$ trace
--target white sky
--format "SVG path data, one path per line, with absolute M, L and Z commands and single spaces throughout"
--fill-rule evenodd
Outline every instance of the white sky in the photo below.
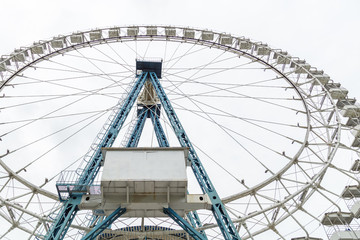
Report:
M 360 98 L 360 83 L 357 71 L 360 67 L 360 0 L 304 0 L 300 1 L 276 0 L 231 1 L 227 0 L 218 1 L 210 0 L 204 1 L 186 0 L 176 1 L 154 0 L 127 0 L 121 1 L 111 0 L 93 1 L 95 0 L 59 1 L 35 0 L 30 1 L 22 0 L 7 1 L 3 0 L 0 3 L 0 10 L 2 22 L 0 26 L 1 38 L 0 54 L 8 54 L 18 47 L 28 45 L 38 40 L 46 39 L 59 34 L 70 33 L 74 31 L 116 25 L 120 26 L 132 24 L 154 24 L 177 25 L 204 28 L 240 35 L 267 43 L 273 47 L 287 50 L 291 55 L 300 57 L 319 69 L 323 69 L 333 80 L 341 82 L 350 92 L 349 96 Z
M 238 0 L 206 1 L 186 0 L 176 1 L 154 0 L 104 0 L 100 1 L 88 0 L 59 1 L 39 0 L 0 0 L 0 14 L 2 21 L 0 25 L 0 55 L 5 55 L 22 46 L 27 46 L 36 41 L 76 31 L 109 26 L 120 26 L 138 24 L 153 24 L 189 26 L 229 33 L 246 37 L 267 43 L 274 48 L 279 48 L 288 51 L 290 55 L 304 59 L 313 66 L 323 70 L 336 82 L 340 82 L 349 92 L 349 97 L 355 97 L 360 101 L 360 78 L 358 72 L 360 65 L 360 0 L 304 0 L 300 1 L 282 0 L 258 0 L 248 1 Z

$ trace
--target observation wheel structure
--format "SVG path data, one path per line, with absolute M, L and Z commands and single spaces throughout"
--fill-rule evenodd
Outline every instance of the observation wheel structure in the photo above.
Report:
M 322 71 L 280 49 L 242 37 L 208 30 L 169 26 L 126 26 L 97 29 L 58 36 L 48 40 L 39 41 L 27 47 L 22 47 L 0 58 L 1 97 L 0 102 L 0 217 L 0 239 L 254 239 L 351 239 L 360 239 L 359 218 L 360 202 L 358 149 L 360 145 L 360 108 L 355 99 L 348 96 L 348 91 Z M 189 194 L 199 194 L 208 200 L 208 206 L 181 215 L 164 205 L 163 216 L 129 216 L 131 209 L 120 206 L 110 214 L 102 215 L 95 209 L 83 209 L 81 205 L 85 196 L 101 195 L 101 181 L 104 171 L 103 147 L 165 147 L 189 148 L 190 166 L 186 169 L 188 181 L 186 189 Z M 135 65 L 142 62 L 162 63 L 160 72 Z M 144 99 L 145 94 L 152 99 L 150 106 Z

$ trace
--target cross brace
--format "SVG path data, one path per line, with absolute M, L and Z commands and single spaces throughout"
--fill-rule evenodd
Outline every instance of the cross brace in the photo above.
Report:
M 197 240 L 204 240 L 206 239 L 202 234 L 197 231 L 186 221 L 173 210 L 174 209 L 168 208 L 164 208 L 163 211 L 166 214 L 171 218 L 180 226 L 192 237 Z
M 51 231 L 46 235 L 47 239 L 63 239 L 75 216 L 78 210 L 77 204 L 78 205 L 79 204 L 81 200 L 81 196 L 72 196 L 70 199 L 65 202 L 60 212 L 52 226 Z
M 126 146 L 127 147 L 136 147 L 138 144 L 143 128 L 144 127 L 148 112 L 148 108 L 144 107 L 138 111 L 138 115 L 136 124 Z
M 94 239 L 100 234 L 110 225 L 119 217 L 126 212 L 126 209 L 120 207 L 117 209 L 112 213 L 105 219 L 94 227 L 87 235 L 82 238 L 82 240 L 90 240 Z
M 156 136 L 157 138 L 158 143 L 160 147 L 169 147 L 169 144 L 167 139 L 160 122 L 159 117 L 155 112 L 151 111 L 150 112 L 150 117 L 154 127 Z

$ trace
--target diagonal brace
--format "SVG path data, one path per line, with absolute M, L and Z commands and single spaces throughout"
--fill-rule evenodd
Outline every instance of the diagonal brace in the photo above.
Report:
M 189 223 L 176 213 L 173 209 L 169 208 L 163 208 L 163 212 L 169 216 L 171 218 L 181 227 L 192 237 L 197 240 L 206 240 L 206 239 L 202 234 L 192 227 Z
M 117 209 L 112 213 L 105 219 L 101 222 L 96 225 L 87 235 L 82 238 L 82 240 L 90 240 L 94 239 L 100 234 L 110 225 L 119 217 L 126 212 L 126 209 L 120 207 Z
M 149 110 L 149 109 L 144 106 L 138 113 L 137 122 L 133 130 L 126 146 L 127 147 L 137 147 L 138 144 L 142 133 Z
M 154 111 L 150 110 L 150 117 L 153 124 L 154 128 L 158 143 L 160 147 L 169 147 L 169 144 L 163 129 L 160 122 L 158 115 Z

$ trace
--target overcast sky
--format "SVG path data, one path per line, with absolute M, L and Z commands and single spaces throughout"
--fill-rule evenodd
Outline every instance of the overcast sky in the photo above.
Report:
M 205 1 L 186 0 L 176 1 L 152 0 L 108 0 L 96 1 L 92 0 L 62 1 L 32 0 L 33 1 L 17 0 L 8 1 L 2 0 L 0 6 L 1 19 L 0 30 L 1 34 L 0 49 L 1 54 L 8 54 L 16 48 L 29 45 L 35 41 L 79 30 L 85 30 L 100 27 L 135 24 L 158 24 L 187 26 L 211 29 L 244 36 L 267 43 L 273 47 L 286 50 L 292 55 L 307 60 L 311 65 L 323 70 L 350 90 L 350 96 L 355 96 L 360 100 L 360 84 L 358 70 L 360 66 L 360 0 L 306 0 L 298 1 L 284 0 L 222 1 L 209 0 Z
M 273 48 L 278 48 L 288 51 L 290 55 L 305 59 L 310 65 L 323 70 L 336 82 L 340 82 L 343 86 L 349 90 L 349 96 L 360 100 L 360 79 L 359 75 L 360 65 L 360 0 L 303 0 L 299 1 L 291 0 L 237 0 L 207 1 L 186 0 L 176 1 L 154 0 L 104 0 L 100 1 L 88 0 L 66 0 L 60 1 L 38 0 L 0 0 L 0 14 L 2 22 L 0 26 L 0 55 L 10 54 L 14 49 L 30 45 L 35 41 L 48 39 L 54 36 L 73 32 L 110 26 L 123 26 L 137 24 L 158 24 L 196 27 L 234 34 L 267 43 Z

